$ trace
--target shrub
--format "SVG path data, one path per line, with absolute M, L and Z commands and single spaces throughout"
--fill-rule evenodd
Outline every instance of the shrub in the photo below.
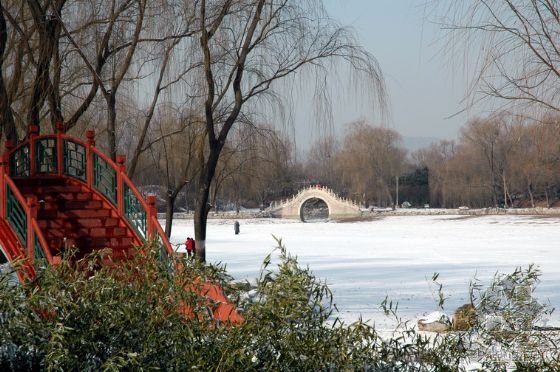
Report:
M 142 247 L 133 259 L 114 267 L 98 267 L 99 257 L 93 256 L 75 264 L 66 256 L 60 266 L 46 268 L 34 282 L 16 286 L 8 286 L 8 273 L 0 278 L 0 370 L 120 370 L 124 369 L 205 370 L 274 370 L 278 371 L 329 370 L 441 371 L 462 369 L 468 359 L 478 360 L 485 369 L 503 370 L 503 361 L 494 361 L 485 354 L 474 355 L 478 347 L 504 346 L 517 333 L 526 332 L 530 323 L 536 321 L 545 308 L 530 301 L 513 302 L 514 306 L 531 312 L 531 318 L 523 323 L 522 330 L 513 327 L 504 334 L 483 327 L 484 322 L 477 322 L 470 332 L 453 332 L 435 335 L 418 332 L 413 324 L 401 321 L 392 337 L 380 336 L 372 325 L 361 321 L 346 325 L 339 319 L 330 289 L 307 268 L 302 268 L 279 241 L 279 249 L 265 259 L 260 276 L 253 288 L 233 283 L 223 267 L 202 264 L 196 260 L 181 259 L 173 263 L 176 271 L 170 272 L 158 259 L 157 251 L 150 246 Z M 219 283 L 244 315 L 244 322 L 237 327 L 222 323 L 212 318 L 212 304 L 192 291 L 185 291 L 202 280 Z M 529 350 L 543 352 L 536 358 L 516 364 L 519 369 L 533 370 L 546 368 L 553 370 L 559 367 L 558 360 L 543 351 L 559 337 L 555 333 L 520 339 Z M 492 299 L 492 284 L 487 293 L 480 287 L 473 291 L 473 299 L 478 300 L 477 315 L 483 307 L 499 313 L 504 311 Z M 499 276 L 496 280 L 513 280 L 517 284 L 538 279 L 538 273 L 531 269 L 527 271 L 518 270 L 510 276 Z M 388 314 L 398 315 L 389 301 L 384 307 Z M 185 306 L 193 311 L 185 315 Z

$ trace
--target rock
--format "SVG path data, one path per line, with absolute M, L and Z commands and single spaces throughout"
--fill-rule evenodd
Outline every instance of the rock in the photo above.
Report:
M 423 318 L 419 319 L 417 323 L 419 331 L 436 332 L 445 332 L 451 330 L 451 322 L 448 316 L 442 312 L 438 311 L 429 314 Z
M 454 314 L 452 320 L 452 329 L 456 331 L 467 331 L 471 329 L 476 323 L 476 311 L 475 307 L 471 304 L 464 304 L 457 309 Z
M 486 331 L 490 331 L 509 330 L 509 327 L 508 327 L 506 322 L 502 316 L 498 315 L 485 315 L 483 320 L 482 322 L 482 326 Z

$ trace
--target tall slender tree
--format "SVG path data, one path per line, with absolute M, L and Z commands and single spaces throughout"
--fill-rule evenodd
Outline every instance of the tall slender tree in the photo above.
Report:
M 206 255 L 206 230 L 208 214 L 211 208 L 209 201 L 210 190 L 220 156 L 231 130 L 241 116 L 249 116 L 260 103 L 268 103 L 278 97 L 278 82 L 290 80 L 297 72 L 301 77 L 305 72 L 319 79 L 326 79 L 336 61 L 347 61 L 354 70 L 365 74 L 381 104 L 384 93 L 380 70 L 374 58 L 357 44 L 352 34 L 327 16 L 321 0 L 201 0 L 197 7 L 201 28 L 199 49 L 203 64 L 205 130 L 207 151 L 199 153 L 204 164 L 198 180 L 197 201 L 195 212 L 195 233 L 198 256 L 204 260 Z

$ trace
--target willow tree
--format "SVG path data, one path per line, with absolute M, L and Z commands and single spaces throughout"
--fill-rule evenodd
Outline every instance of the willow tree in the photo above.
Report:
M 396 199 L 393 198 L 393 180 L 402 173 L 406 156 L 406 152 L 400 145 L 402 141 L 400 134 L 391 129 L 373 126 L 362 120 L 352 123 L 344 139 L 343 146 L 337 157 L 338 166 L 341 179 L 345 186 L 353 192 L 352 198 L 361 199 L 367 207 L 372 201 L 377 205 L 390 206 L 395 207 Z
M 55 15 L 60 13 L 65 6 L 66 0 L 28 0 L 24 1 L 6 0 L 0 3 L 0 71 L 2 75 L 0 85 L 0 114 L 1 126 L 0 133 L 4 131 L 7 139 L 17 142 L 21 133 L 25 133 L 28 125 L 40 125 L 42 119 L 46 117 L 44 110 L 45 103 L 50 113 L 52 128 L 61 120 L 61 100 L 57 88 L 60 82 L 59 68 L 61 60 L 59 40 L 61 29 L 61 23 Z
M 470 1 L 456 0 L 434 2 L 440 6 L 444 15 L 441 21 L 443 28 L 448 31 L 449 51 L 453 51 L 464 60 L 465 68 L 472 78 L 471 98 L 475 101 L 489 97 L 496 98 L 505 105 L 521 107 L 526 115 L 528 107 L 538 112 L 560 110 L 560 95 L 557 88 L 560 81 L 560 7 L 559 1 L 537 0 L 478 0 Z
M 206 149 L 199 154 L 204 166 L 198 178 L 197 202 L 194 219 L 197 253 L 201 259 L 205 259 L 207 217 L 210 210 L 209 194 L 221 153 L 232 129 L 241 118 L 246 118 L 254 114 L 258 107 L 267 111 L 267 106 L 278 103 L 282 83 L 312 79 L 316 82 L 328 81 L 328 76 L 335 73 L 334 68 L 345 61 L 354 72 L 363 73 L 362 81 L 369 81 L 370 92 L 375 92 L 373 104 L 383 104 L 384 88 L 379 67 L 375 59 L 357 43 L 352 32 L 338 24 L 326 14 L 322 0 L 202 0 L 195 5 L 200 25 L 200 41 L 198 45 L 202 66 Z M 315 84 L 323 88 L 323 84 Z

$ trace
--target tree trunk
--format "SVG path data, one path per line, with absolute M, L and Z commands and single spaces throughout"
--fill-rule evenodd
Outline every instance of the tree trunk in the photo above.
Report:
M 58 43 L 58 36 L 60 33 L 60 24 L 56 16 L 53 16 L 47 13 L 47 8 L 43 9 L 37 0 L 27 0 L 36 28 L 37 26 L 39 37 L 39 53 L 36 70 L 36 75 L 33 83 L 30 106 L 27 116 L 27 125 L 40 125 L 40 117 L 42 108 L 49 92 L 53 87 L 49 74 L 50 64 L 56 49 L 55 45 Z M 66 0 L 62 0 L 56 6 L 59 15 Z
M 172 226 L 173 220 L 174 206 L 176 198 L 176 195 L 169 195 L 169 192 L 166 198 L 166 217 L 165 232 L 168 238 L 171 236 Z
M 396 186 L 395 193 L 395 200 L 393 210 L 395 210 L 399 205 L 399 176 L 395 176 L 395 182 Z
M 531 205 L 532 208 L 535 208 L 533 192 L 532 191 L 532 185 L 528 180 L 527 182 L 527 189 L 530 197 Z
M 381 180 L 381 184 L 388 201 L 388 205 L 390 205 L 391 206 L 393 210 L 395 210 L 395 206 L 391 191 L 387 183 L 383 180 Z
M 504 208 L 508 208 L 507 193 L 507 189 L 506 178 L 505 173 L 502 174 L 503 184 L 504 202 Z
M 0 0 L 0 116 L 0 139 L 3 131 L 6 139 L 15 142 L 17 141 L 17 133 L 8 94 L 3 79 L 3 70 L 4 54 L 7 41 L 7 28 L 4 15 L 4 11 L 2 1 Z
M 109 154 L 111 159 L 114 161 L 116 160 L 117 149 L 116 140 L 116 92 L 110 91 L 108 95 L 106 95 L 107 108 L 108 112 L 107 123 L 108 149 Z
M 215 143 L 213 147 L 211 141 L 211 149 L 207 160 L 206 165 L 200 173 L 194 216 L 196 256 L 205 263 L 206 257 L 205 251 L 206 245 L 206 231 L 208 214 L 212 206 L 209 202 L 209 199 L 211 184 L 214 177 L 222 147 Z
M 174 189 L 172 190 L 168 184 L 168 189 L 166 199 L 166 221 L 165 232 L 168 238 L 171 236 L 174 208 L 175 203 L 180 192 L 187 184 L 187 182 L 183 182 Z
M 50 112 L 52 128 L 55 132 L 57 123 L 63 123 L 64 119 L 62 111 L 62 101 L 60 93 L 62 62 L 60 56 L 60 51 L 59 44 L 57 41 L 53 46 L 52 58 L 53 74 L 52 81 L 49 81 L 48 98 L 48 103 Z M 55 28 L 53 37 L 55 40 L 59 40 L 61 32 L 61 26 L 57 23 L 58 26 Z
M 206 257 L 205 250 L 206 232 L 208 213 L 210 209 L 210 206 L 208 202 L 209 196 L 209 187 L 202 182 L 199 187 L 197 194 L 197 201 L 194 212 L 194 220 L 195 236 L 196 256 L 205 263 Z
M 2 132 L 4 132 L 6 140 L 14 141 L 12 142 L 17 143 L 17 135 L 14 118 L 13 117 L 11 106 L 4 83 L 2 76 L 0 78 L 0 118 L 1 122 L 0 127 L 0 139 L 2 136 Z M 0 76 L 2 73 L 2 69 L 0 65 Z

